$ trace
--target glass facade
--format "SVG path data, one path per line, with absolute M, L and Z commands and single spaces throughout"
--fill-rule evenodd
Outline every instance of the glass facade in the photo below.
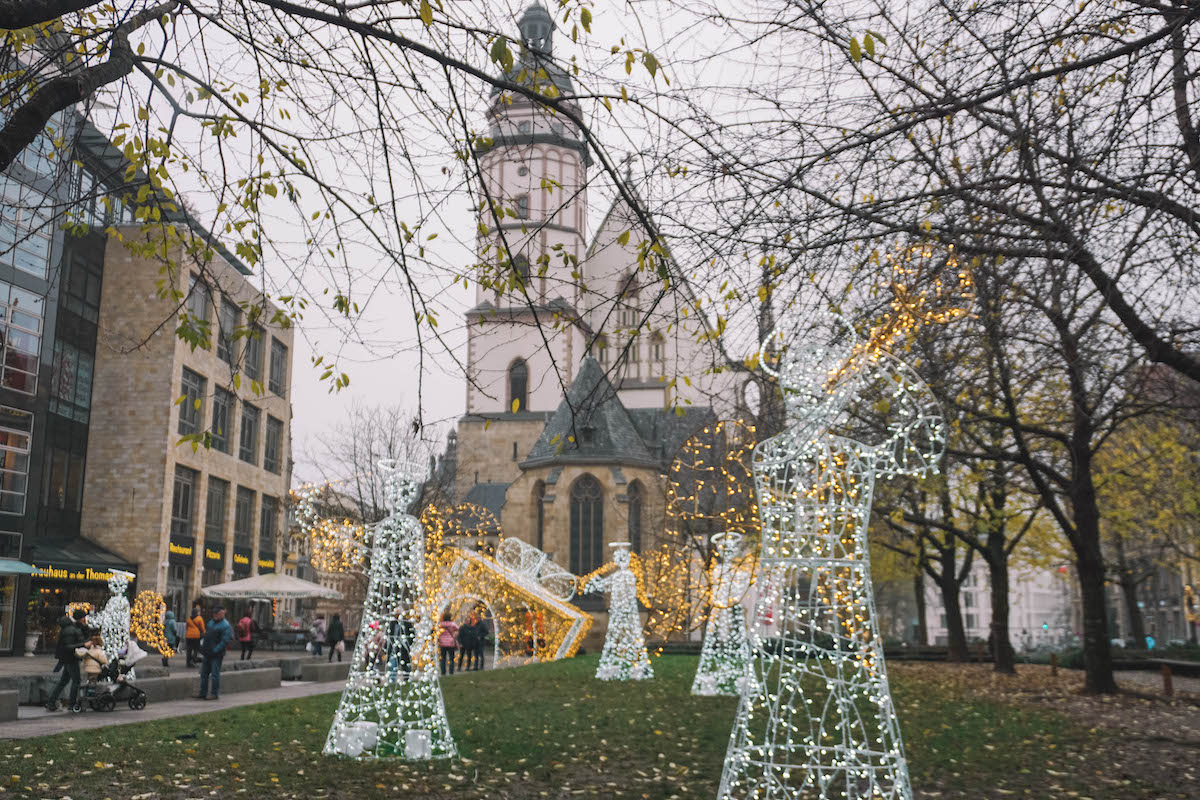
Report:
M 0 405 L 0 514 L 24 515 L 33 426 L 33 415 L 27 411 Z
M 3 337 L 3 360 L 0 383 L 3 387 L 31 395 L 36 392 L 41 339 L 44 316 L 44 301 L 41 296 L 11 284 L 0 282 L 0 333 Z
M 93 356 L 70 343 L 59 339 L 55 343 L 50 375 L 51 384 L 49 411 L 85 424 L 89 421 L 94 360 Z
M 0 262 L 35 277 L 44 279 L 48 277 L 54 225 L 46 210 L 54 205 L 45 193 L 5 175 L 0 175 L 0 209 L 3 215 L 0 226 Z

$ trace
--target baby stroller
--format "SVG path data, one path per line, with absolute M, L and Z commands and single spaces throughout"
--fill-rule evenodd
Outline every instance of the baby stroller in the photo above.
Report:
M 147 693 L 134 684 L 132 672 L 135 663 L 145 657 L 146 653 L 134 645 L 120 652 L 116 660 L 102 666 L 97 683 L 86 685 L 80 699 L 72 710 L 81 711 L 85 702 L 95 711 L 114 711 L 118 702 L 127 702 L 131 710 L 140 710 L 146 707 Z

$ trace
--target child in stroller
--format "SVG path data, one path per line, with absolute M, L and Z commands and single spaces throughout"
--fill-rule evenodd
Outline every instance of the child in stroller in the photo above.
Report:
M 102 650 L 98 656 L 92 651 L 99 648 L 94 645 L 82 654 L 89 679 L 78 702 L 72 707 L 72 711 L 82 711 L 85 702 L 95 711 L 113 711 L 118 702 L 127 702 L 131 710 L 142 710 L 146 704 L 146 693 L 132 682 L 134 664 L 147 654 L 132 641 L 129 646 L 120 652 L 117 659 L 109 661 L 104 657 Z

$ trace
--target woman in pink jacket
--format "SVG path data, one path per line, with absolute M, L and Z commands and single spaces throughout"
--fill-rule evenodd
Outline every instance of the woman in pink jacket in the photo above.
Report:
M 454 665 L 455 651 L 457 647 L 457 634 L 460 627 L 453 621 L 451 613 L 447 611 L 442 618 L 438 640 L 440 651 L 440 667 L 442 676 L 447 674 L 447 661 L 449 665 L 449 674 L 454 674 Z

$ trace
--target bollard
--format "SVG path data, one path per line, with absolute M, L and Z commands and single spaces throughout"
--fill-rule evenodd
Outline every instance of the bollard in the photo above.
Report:
M 1172 672 L 1169 665 L 1163 664 L 1161 668 L 1161 672 L 1163 685 L 1163 692 L 1165 697 L 1170 698 L 1174 696 L 1173 686 Z
M 1050 656 L 1050 660 L 1051 676 L 1057 676 L 1058 664 L 1058 657 L 1056 653 L 1052 653 Z

